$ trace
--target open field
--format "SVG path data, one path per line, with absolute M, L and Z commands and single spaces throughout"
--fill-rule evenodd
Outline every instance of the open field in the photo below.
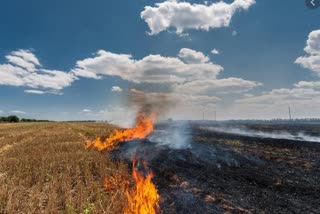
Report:
M 21 123 L 17 124 L 0 124 L 0 213 L 105 213 L 120 213 L 124 205 L 121 199 L 124 196 L 119 192 L 107 192 L 103 187 L 103 178 L 117 174 L 122 174 L 127 175 L 128 172 L 126 164 L 112 162 L 107 154 L 86 150 L 84 146 L 84 142 L 86 138 L 92 138 L 99 135 L 107 134 L 113 128 L 105 124 L 85 123 Z
M 103 187 L 104 178 L 120 177 L 130 179 L 132 155 L 136 156 L 138 161 L 146 161 L 154 173 L 153 181 L 157 187 L 160 198 L 161 213 L 267 213 L 319 213 L 320 189 L 320 144 L 316 142 L 249 136 L 221 132 L 210 129 L 207 125 L 184 124 L 182 129 L 179 124 L 157 125 L 155 131 L 146 140 L 135 140 L 123 143 L 110 153 L 84 149 L 84 140 L 107 135 L 114 129 L 111 125 L 94 123 L 34 123 L 0 124 L 0 213 L 121 213 L 127 202 L 126 196 L 121 189 L 108 190 Z M 295 129 L 316 136 L 320 126 L 302 126 Z M 255 125 L 255 129 L 281 130 L 278 126 L 269 127 Z M 294 130 L 288 126 L 283 126 L 286 132 Z M 173 134 L 177 129 L 180 135 Z

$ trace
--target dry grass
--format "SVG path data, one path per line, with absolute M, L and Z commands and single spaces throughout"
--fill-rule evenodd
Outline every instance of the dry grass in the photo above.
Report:
M 126 199 L 122 192 L 118 191 L 109 192 L 103 188 L 103 179 L 111 176 L 118 175 L 128 176 L 128 167 L 123 163 L 115 163 L 111 161 L 107 153 L 101 153 L 94 151 L 89 151 L 84 148 L 84 140 L 105 134 L 111 131 L 112 127 L 104 124 L 86 123 L 22 123 L 20 124 L 0 124 L 0 213 L 120 213 L 124 206 Z

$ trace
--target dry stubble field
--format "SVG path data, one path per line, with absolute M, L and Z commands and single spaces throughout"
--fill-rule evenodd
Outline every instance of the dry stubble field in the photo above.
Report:
M 119 191 L 108 192 L 103 187 L 103 178 L 121 174 L 128 177 L 128 166 L 123 163 L 116 163 L 111 161 L 107 153 L 102 153 L 95 151 L 86 150 L 84 146 L 84 141 L 98 136 L 105 135 L 112 131 L 112 127 L 106 124 L 86 123 L 21 123 L 17 124 L 0 124 L 0 213 L 96 213 L 119 213 L 125 205 L 125 196 Z

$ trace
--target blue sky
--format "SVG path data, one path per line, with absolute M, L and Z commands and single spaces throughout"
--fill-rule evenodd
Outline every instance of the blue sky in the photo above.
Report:
M 54 1 L 34 0 L 25 1 L 5 0 L 0 2 L 0 79 L 0 114 L 5 115 L 17 113 L 22 117 L 39 118 L 59 120 L 88 119 L 103 119 L 120 121 L 132 116 L 135 112 L 126 102 L 128 90 L 135 88 L 148 93 L 165 93 L 177 97 L 179 103 L 164 116 L 180 119 L 200 119 L 204 110 L 209 120 L 213 111 L 217 111 L 220 119 L 287 117 L 287 105 L 292 106 L 294 117 L 319 117 L 318 103 L 320 103 L 319 62 L 320 37 L 318 36 L 320 9 L 311 10 L 304 6 L 304 0 L 255 0 L 224 1 L 223 5 L 218 5 L 216 1 L 145 1 L 83 0 Z M 39 61 L 39 65 L 35 64 L 35 70 L 28 68 L 9 60 L 17 56 L 29 63 L 31 54 Z M 165 4 L 176 11 L 172 19 L 162 16 L 160 9 Z M 49 80 L 39 75 L 29 76 L 33 71 L 43 75 L 57 75 L 53 82 L 58 85 L 46 84 Z M 175 80 L 157 80 L 158 74 L 165 78 L 169 68 L 171 73 L 169 77 L 177 75 Z M 164 69 L 152 66 L 160 60 L 173 66 Z M 47 71 L 59 71 L 71 76 L 68 82 L 60 83 L 65 76 Z M 209 15 L 193 14 L 194 7 L 209 13 Z M 2 78 L 9 72 L 16 72 L 11 78 L 21 78 L 16 80 Z M 155 73 L 147 78 L 146 71 L 151 67 Z M 312 51 L 306 52 L 308 37 Z M 123 91 L 112 91 L 113 86 L 118 86 Z M 212 49 L 218 50 L 218 54 L 211 54 Z M 225 13 L 220 14 L 216 12 L 217 8 Z M 305 58 L 295 63 L 300 56 Z M 182 75 L 185 70 L 191 73 Z M 90 64 L 85 60 L 92 58 Z M 134 74 L 128 75 L 126 69 Z M 159 56 L 151 59 L 147 56 Z M 16 67 L 25 71 L 14 70 Z M 233 4 L 234 10 L 228 7 Z M 232 17 L 228 22 L 227 16 Z M 168 26 L 161 25 L 169 22 Z M 149 10 L 144 7 L 149 6 Z

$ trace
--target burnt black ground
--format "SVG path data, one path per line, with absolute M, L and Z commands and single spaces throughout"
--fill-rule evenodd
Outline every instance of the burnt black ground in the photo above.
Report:
M 125 143 L 113 154 L 118 158 L 131 157 L 133 153 L 140 159 L 147 160 L 155 175 L 154 181 L 158 188 L 161 199 L 161 209 L 163 213 L 255 213 L 320 213 L 320 144 L 308 142 L 288 140 L 249 137 L 220 133 L 199 128 L 198 126 L 190 126 L 190 146 L 179 149 L 173 149 L 166 145 L 159 146 L 157 143 L 146 140 L 142 141 L 134 141 Z

